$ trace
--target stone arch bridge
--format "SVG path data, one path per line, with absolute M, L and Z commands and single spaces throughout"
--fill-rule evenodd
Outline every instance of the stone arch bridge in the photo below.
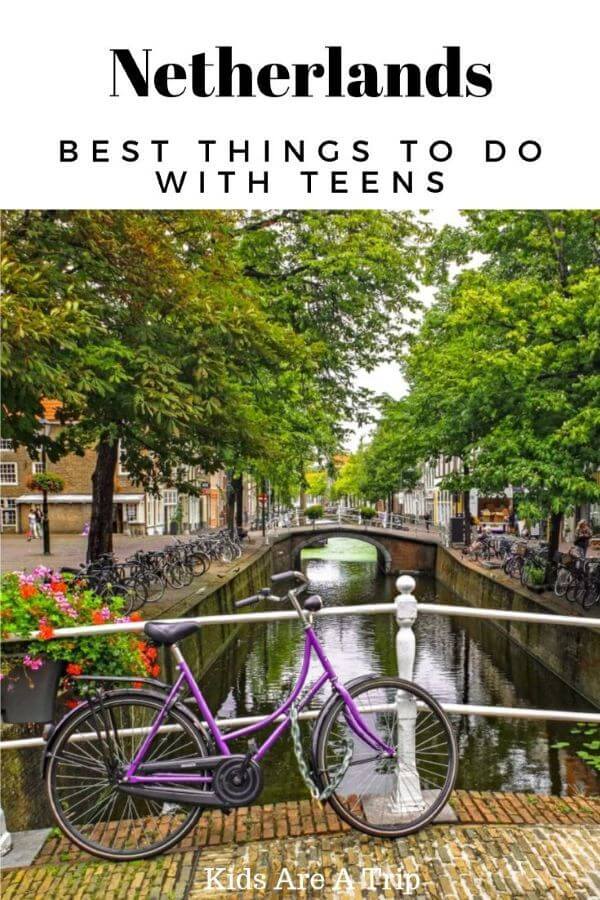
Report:
M 421 533 L 417 535 L 406 530 L 388 529 L 364 525 L 337 523 L 317 523 L 315 527 L 311 525 L 286 528 L 269 537 L 273 548 L 274 570 L 299 569 L 301 551 L 317 539 L 327 537 L 344 537 L 363 541 L 376 547 L 379 566 L 382 572 L 392 574 L 403 572 L 434 572 L 435 568 L 436 552 L 439 541 L 438 536 Z

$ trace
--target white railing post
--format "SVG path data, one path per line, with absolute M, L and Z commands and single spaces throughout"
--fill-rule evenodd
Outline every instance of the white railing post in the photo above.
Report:
M 338 524 L 341 524 L 342 520 L 342 511 L 341 504 L 338 504 L 337 514 L 337 518 Z
M 425 808 L 416 764 L 415 733 L 417 710 L 415 697 L 399 690 L 396 695 L 397 732 L 397 761 L 395 793 L 389 802 L 389 813 L 396 816 L 411 814 Z M 413 627 L 417 617 L 417 600 L 413 594 L 416 584 L 414 579 L 408 575 L 402 575 L 395 581 L 399 594 L 395 599 L 397 626 L 396 649 L 399 678 L 409 681 L 413 680 L 416 645 Z
M 0 805 L 0 856 L 6 855 L 12 848 L 12 836 L 7 827 L 4 813 L 2 808 Z

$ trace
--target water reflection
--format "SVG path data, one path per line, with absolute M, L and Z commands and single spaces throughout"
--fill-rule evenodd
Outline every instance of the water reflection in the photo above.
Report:
M 417 655 L 414 679 L 442 701 L 492 706 L 522 706 L 580 710 L 590 708 L 582 698 L 506 638 L 493 624 L 477 620 L 421 615 L 416 626 Z M 575 754 L 577 736 L 571 734 L 571 726 L 537 721 L 460 716 L 453 718 L 460 749 L 459 786 L 473 790 L 532 790 L 557 794 L 599 791 L 599 778 Z M 291 621 L 241 630 L 234 642 L 201 682 L 221 716 L 266 714 L 290 692 L 299 667 L 303 643 L 301 627 Z M 330 539 L 328 547 L 304 552 L 303 567 L 311 582 L 310 589 L 321 594 L 326 606 L 391 601 L 395 595 L 394 578 L 379 575 L 372 546 L 345 539 Z M 344 681 L 363 673 L 395 673 L 395 623 L 390 616 L 353 617 L 317 619 L 316 629 L 329 657 Z M 287 737 L 266 760 L 266 801 L 305 796 Z M 434 580 L 420 576 L 417 585 L 417 597 L 426 602 L 457 603 L 457 597 Z M 572 742 L 572 750 L 557 750 L 551 745 L 564 740 Z M 316 662 L 311 673 L 314 678 L 321 670 Z

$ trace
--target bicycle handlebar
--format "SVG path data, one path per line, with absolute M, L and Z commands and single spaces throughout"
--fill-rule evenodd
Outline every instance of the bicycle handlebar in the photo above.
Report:
M 292 577 L 299 581 L 303 584 L 307 584 L 308 580 L 303 573 L 298 571 L 293 570 L 289 570 L 282 573 L 276 574 L 271 576 L 271 583 L 277 583 L 292 578 Z
M 238 601 L 234 601 L 234 607 L 240 608 L 254 604 L 262 600 L 266 600 L 279 603 L 289 597 L 292 593 L 297 597 L 307 589 L 308 581 L 302 573 L 291 571 L 271 577 L 271 581 L 281 581 L 293 576 L 302 580 L 303 583 L 298 587 L 290 590 L 287 594 L 281 597 L 272 593 L 270 588 L 263 588 L 256 594 Z
M 259 595 L 253 595 L 249 597 L 235 602 L 234 603 L 235 608 L 240 608 L 246 606 L 251 605 L 257 602 L 261 599 Z

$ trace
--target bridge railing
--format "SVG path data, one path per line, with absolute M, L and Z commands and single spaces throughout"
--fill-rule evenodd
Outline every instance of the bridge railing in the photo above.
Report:
M 396 584 L 399 592 L 393 603 L 367 604 L 343 607 L 325 607 L 318 613 L 318 617 L 377 615 L 394 615 L 397 623 L 396 650 L 398 674 L 404 679 L 413 680 L 415 656 L 415 637 L 413 629 L 418 614 L 459 616 L 465 618 L 541 624 L 558 627 L 585 628 L 600 629 L 600 619 L 577 616 L 532 613 L 427 603 L 418 603 L 414 595 L 415 581 L 411 576 L 403 575 L 398 578 Z M 487 717 L 544 720 L 575 723 L 579 722 L 600 724 L 600 712 L 492 706 L 441 702 L 441 706 L 448 714 Z M 202 626 L 248 623 L 254 624 L 297 619 L 297 612 L 290 610 L 283 611 L 213 615 L 185 618 Z M 146 623 L 142 622 L 114 623 L 98 626 L 72 627 L 56 629 L 52 640 L 128 632 L 142 632 Z M 0 751 L 26 749 L 45 746 L 44 737 L 32 737 L 0 741 Z M 239 728 L 260 721 L 259 715 L 218 720 L 220 729 Z M 7 852 L 11 845 L 10 834 L 5 831 L 0 837 L 0 853 Z M 309 709 L 299 714 L 301 719 L 315 719 L 320 711 L 316 709 Z M 95 740 L 97 735 L 79 736 L 83 740 Z M 3 643 L 17 642 L 23 638 L 7 638 Z M 181 619 L 165 619 L 160 622 L 181 622 Z M 39 638 L 39 632 L 31 632 L 30 639 Z M 148 729 L 135 729 L 141 736 Z M 4 820 L 0 808 L 0 823 Z M 391 704 L 390 711 L 398 708 Z

